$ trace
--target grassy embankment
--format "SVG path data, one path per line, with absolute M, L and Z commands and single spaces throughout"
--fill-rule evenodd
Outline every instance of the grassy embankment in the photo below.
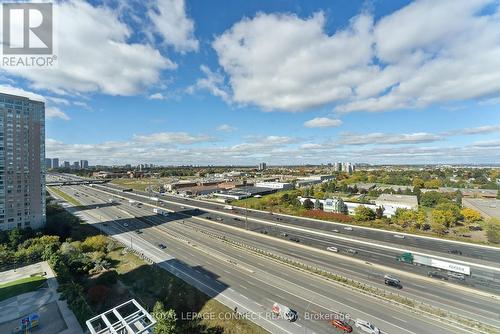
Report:
M 155 302 L 159 300 L 163 302 L 166 309 L 174 309 L 179 319 L 187 312 L 196 312 L 200 314 L 208 314 L 212 316 L 194 320 L 178 320 L 177 333 L 216 333 L 235 334 L 239 333 L 248 334 L 253 333 L 262 334 L 267 332 L 249 320 L 237 319 L 225 319 L 225 315 L 232 314 L 232 310 L 193 287 L 165 270 L 152 266 L 134 254 L 126 251 L 122 245 L 107 253 L 106 257 L 111 264 L 109 271 L 117 271 L 117 282 L 110 285 L 106 298 L 100 303 L 92 303 L 88 298 L 88 303 L 95 315 L 130 299 L 134 298 L 151 311 Z M 78 233 L 71 233 L 72 239 L 81 241 L 86 237 L 102 233 L 90 225 L 83 223 L 65 211 L 61 214 L 67 215 L 69 221 L 75 222 L 72 227 Z M 82 282 L 86 293 L 99 282 L 99 275 L 87 275 Z M 84 237 L 80 238 L 76 236 L 79 232 Z M 81 324 L 85 319 L 79 319 Z

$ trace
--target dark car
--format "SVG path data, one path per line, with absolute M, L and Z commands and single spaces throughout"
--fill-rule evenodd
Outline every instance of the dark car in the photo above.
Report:
M 448 250 L 448 253 L 458 255 L 462 255 L 462 252 L 459 250 L 455 250 L 456 249 L 452 250 Z
M 158 247 L 161 249 L 165 249 L 168 247 L 163 244 L 158 244 Z
M 448 280 L 448 277 L 445 275 L 437 271 L 431 271 L 433 272 L 428 272 L 428 276 L 433 278 L 437 278 L 443 280 Z
M 300 242 L 300 239 L 296 237 L 292 237 L 288 239 L 291 241 L 298 242 Z
M 335 327 L 345 332 L 350 333 L 354 330 L 352 328 L 347 322 L 337 319 L 335 319 L 331 321 L 331 324 Z
M 268 234 L 268 231 L 267 230 L 263 230 L 259 232 L 263 234 Z
M 385 285 L 396 287 L 398 289 L 402 289 L 402 287 L 403 287 L 401 283 L 398 279 L 389 277 L 386 277 L 384 280 Z

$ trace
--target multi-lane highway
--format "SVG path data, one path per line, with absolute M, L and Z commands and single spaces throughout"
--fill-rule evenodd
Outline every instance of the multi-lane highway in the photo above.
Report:
M 383 280 L 383 271 L 360 265 L 349 257 L 332 255 L 327 256 L 284 240 L 277 241 L 269 235 L 284 233 L 267 227 L 268 235 L 249 233 L 242 229 L 236 229 L 224 224 L 228 217 L 219 222 L 214 214 L 189 209 L 185 204 L 165 204 L 164 208 L 180 212 L 166 217 L 153 215 L 151 207 L 138 208 L 130 205 L 125 200 L 114 205 L 105 205 L 110 195 L 88 187 L 75 186 L 60 188 L 88 206 L 82 213 L 97 215 L 101 221 L 117 221 L 113 223 L 101 223 L 105 229 L 113 229 L 107 233 L 121 235 L 127 231 L 140 230 L 141 234 L 133 233 L 132 240 L 139 238 L 150 244 L 149 249 L 161 243 L 168 244 L 167 252 L 185 263 L 188 268 L 199 267 L 219 277 L 217 281 L 228 287 L 224 291 L 236 291 L 256 305 L 263 311 L 268 310 L 274 300 L 294 307 L 302 316 L 292 329 L 306 328 L 319 333 L 334 331 L 328 322 L 305 319 L 307 310 L 323 314 L 333 310 L 348 312 L 358 317 L 364 317 L 376 323 L 388 333 L 461 332 L 455 328 L 450 328 L 435 321 L 410 314 L 393 306 L 381 304 L 371 297 L 367 297 L 290 268 L 234 248 L 228 249 L 228 245 L 209 237 L 209 233 L 222 234 L 235 240 L 263 247 L 276 253 L 294 257 L 303 261 L 384 289 Z M 423 281 L 417 277 L 405 277 L 401 294 L 457 312 L 493 325 L 498 325 L 498 301 L 436 282 Z M 252 223 L 230 218 L 235 223 L 252 230 Z M 178 241 L 183 239 L 196 243 L 197 248 Z M 228 253 L 231 260 L 241 266 L 236 266 L 229 264 Z M 213 217 L 212 221 L 195 217 Z M 172 238 L 172 234 L 176 235 L 179 239 Z M 93 205 L 100 205 L 99 210 Z M 371 254 L 375 257 L 382 254 Z
M 340 251 L 354 250 L 358 252 L 355 257 L 378 264 L 423 275 L 427 275 L 433 269 L 413 266 L 396 261 L 396 257 L 406 251 L 433 256 L 435 258 L 466 265 L 471 267 L 472 275 L 464 281 L 455 281 L 455 283 L 496 295 L 500 289 L 500 252 L 498 248 L 480 245 L 473 245 L 457 242 L 450 242 L 438 239 L 414 236 L 407 236 L 403 239 L 394 237 L 394 232 L 390 233 L 375 231 L 355 226 L 347 229 L 345 225 L 306 219 L 295 218 L 258 211 L 249 211 L 239 208 L 230 211 L 224 210 L 221 204 L 171 196 L 162 196 L 160 202 L 164 207 L 175 211 L 182 207 L 201 209 L 195 214 L 201 217 L 221 219 L 223 223 L 265 233 L 279 237 L 283 237 L 283 233 L 289 234 L 285 238 L 297 238 L 300 243 L 323 249 L 329 246 L 338 246 Z M 159 204 L 149 200 L 149 196 L 143 193 L 123 193 L 121 188 L 114 186 L 96 186 L 94 187 L 105 191 L 115 191 L 124 197 Z M 373 233 L 381 233 L 384 238 L 392 238 L 391 243 L 359 236 L 367 234 Z M 461 251 L 461 255 L 447 253 L 451 250 Z M 420 243 L 424 244 L 424 248 L 418 248 L 413 245 Z M 482 259 L 478 259 L 480 253 L 482 253 Z

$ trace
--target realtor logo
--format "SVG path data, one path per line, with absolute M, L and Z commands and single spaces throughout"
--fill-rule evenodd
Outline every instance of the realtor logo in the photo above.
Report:
M 49 55 L 53 53 L 53 12 L 52 3 L 3 3 L 3 55 Z

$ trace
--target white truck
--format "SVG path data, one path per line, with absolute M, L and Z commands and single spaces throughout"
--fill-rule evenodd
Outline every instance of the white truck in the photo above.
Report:
M 128 202 L 130 205 L 135 205 L 136 201 L 131 199 L 129 199 Z
M 157 197 L 150 197 L 150 200 L 153 201 L 158 202 L 159 200 L 159 198 Z
M 289 321 L 289 322 L 293 322 L 297 320 L 298 316 L 296 311 L 284 305 L 278 303 L 274 303 L 271 312 L 275 315 L 280 318 L 282 318 Z
M 154 213 L 159 215 L 168 216 L 169 212 L 166 211 L 162 209 L 158 208 L 154 208 L 153 211 Z
M 226 205 L 222 208 L 225 210 L 233 210 L 233 206 L 229 205 Z

